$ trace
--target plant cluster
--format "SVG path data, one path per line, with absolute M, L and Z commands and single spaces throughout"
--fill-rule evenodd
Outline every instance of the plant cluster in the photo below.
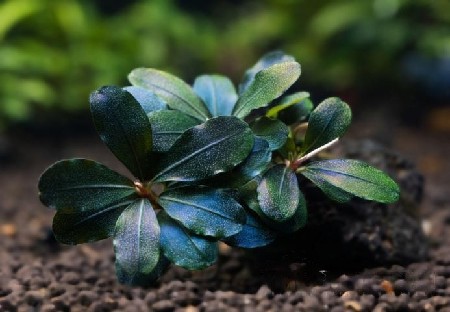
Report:
M 334 201 L 345 202 L 355 197 L 386 203 L 397 201 L 399 194 L 398 185 L 382 172 L 360 161 L 347 159 L 314 160 L 319 152 L 335 143 L 345 132 L 351 122 L 351 111 L 348 105 L 337 98 L 328 98 L 314 108 L 307 91 L 281 96 L 300 77 L 300 66 L 293 57 L 278 51 L 266 55 L 247 71 L 237 91 L 229 78 L 218 75 L 203 75 L 196 78 L 192 87 L 173 75 L 151 68 L 135 68 L 128 76 L 131 85 L 123 88 L 114 86 L 102 87 L 90 95 L 90 104 L 93 120 L 101 139 L 135 177 L 131 180 L 92 160 L 74 159 L 60 161 L 48 168 L 39 180 L 40 200 L 46 205 L 56 210 L 52 228 L 57 240 L 67 244 L 81 244 L 113 236 L 118 280 L 125 284 L 148 285 L 160 276 L 171 263 L 190 270 L 203 269 L 217 260 L 219 240 L 235 247 L 252 248 L 268 245 L 278 236 L 294 232 L 305 225 L 307 217 L 306 202 L 299 183 L 299 175 L 306 177 Z

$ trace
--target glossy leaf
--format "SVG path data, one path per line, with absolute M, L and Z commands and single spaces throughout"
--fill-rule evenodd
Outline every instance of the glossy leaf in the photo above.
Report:
M 278 63 L 260 71 L 255 75 L 254 79 L 240 96 L 233 110 L 233 115 L 241 119 L 247 116 L 252 110 L 267 106 L 273 100 L 277 98 L 285 92 L 300 76 L 300 65 L 296 62 L 293 61 L 289 62 Z
M 301 150 L 303 155 L 314 150 L 330 142 L 335 139 L 340 137 L 345 133 L 351 122 L 351 110 L 349 106 L 338 98 L 329 98 L 320 103 L 311 114 L 309 120 L 308 128 L 305 135 L 305 140 Z
M 170 217 L 178 221 L 189 230 L 196 234 L 204 236 L 211 236 L 217 238 L 224 238 L 235 234 L 242 230 L 243 225 L 245 222 L 245 212 L 239 203 L 226 193 L 211 188 L 185 187 L 165 191 L 160 196 L 159 203 Z
M 91 94 L 90 99 L 92 116 L 96 128 L 101 138 L 118 159 L 130 170 L 132 174 L 142 180 L 146 180 L 151 172 L 152 163 L 150 160 L 152 148 L 152 136 L 150 123 L 144 111 L 140 105 L 130 93 L 117 87 L 103 87 Z
M 84 211 L 58 210 L 53 219 L 53 232 L 57 240 L 61 243 L 72 245 L 96 241 L 107 238 L 113 235 L 116 222 L 122 213 L 126 208 L 134 203 L 137 199 L 128 199 L 112 204 L 99 206 L 95 209 Z
M 123 87 L 124 90 L 128 92 L 136 99 L 143 109 L 146 114 L 156 111 L 167 109 L 167 106 L 156 94 L 149 90 L 141 87 L 133 86 Z
M 249 154 L 253 145 L 253 135 L 250 129 L 246 123 L 234 117 L 227 117 L 226 116 L 213 118 L 198 126 L 186 130 L 177 140 L 172 147 L 162 158 L 158 168 L 158 172 L 154 178 L 155 182 L 174 181 L 192 181 L 201 180 L 220 173 L 225 172 L 230 170 L 243 161 Z
M 383 172 L 363 162 L 349 159 L 336 159 L 314 162 L 301 169 L 300 173 L 310 180 L 327 193 L 335 194 L 334 188 L 328 188 L 329 183 L 334 187 L 358 197 L 368 200 L 377 201 L 383 203 L 390 203 L 398 200 L 400 191 L 398 185 L 388 176 Z M 326 183 L 321 183 L 323 179 Z
M 265 117 L 261 117 L 249 125 L 255 135 L 267 141 L 269 144 L 271 151 L 276 150 L 283 146 L 289 134 L 289 128 L 282 122 L 278 120 Z
M 176 221 L 169 217 L 164 211 L 160 211 L 157 217 L 160 225 L 161 231 L 160 237 L 161 247 L 165 256 L 172 262 L 177 265 L 189 270 L 198 270 L 206 268 L 216 262 L 218 254 L 218 243 L 210 239 L 193 234 Z
M 120 202 L 135 198 L 137 198 L 133 182 L 103 165 L 92 160 L 80 159 L 73 159 L 59 161 L 51 166 L 44 172 L 40 178 L 38 187 L 41 202 L 48 207 L 69 213 L 77 213 L 93 211 L 115 205 Z
M 177 77 L 168 73 L 158 70 L 150 68 L 136 68 L 129 74 L 128 79 L 134 86 L 138 86 L 149 89 L 166 102 L 171 109 L 176 109 L 201 121 L 204 121 L 211 117 L 207 108 L 201 100 L 195 93 L 191 87 L 183 81 Z
M 160 111 L 151 112 L 148 116 L 152 128 L 153 142 L 153 150 L 157 152 L 167 152 L 181 134 L 188 129 L 199 124 L 198 120 L 177 110 L 162 110 Z
M 315 174 L 311 175 L 311 173 L 308 178 L 316 185 L 320 188 L 327 197 L 332 200 L 340 203 L 344 203 L 349 201 L 355 196 L 334 185 L 329 182 L 323 177 L 319 175 Z M 309 174 L 307 173 L 304 175 L 306 176 Z
M 258 201 L 257 194 L 255 193 L 251 196 L 246 196 L 245 200 L 249 208 L 255 212 L 268 227 L 277 232 L 287 234 L 297 231 L 301 228 L 306 225 L 307 219 L 307 208 L 306 201 L 302 192 L 299 192 L 299 203 L 292 217 L 284 221 L 278 222 L 272 219 L 267 217 L 263 211 L 262 211 Z
M 267 68 L 275 64 L 295 61 L 294 57 L 285 54 L 281 51 L 273 51 L 264 55 L 253 67 L 246 71 L 242 82 L 239 86 L 239 94 L 241 94 L 248 88 L 255 78 L 255 75 L 262 70 Z
M 284 110 L 290 107 L 298 104 L 302 102 L 310 97 L 310 93 L 308 92 L 297 92 L 289 95 L 285 96 L 284 96 L 277 102 L 275 106 L 271 108 L 267 111 L 266 116 L 270 118 L 277 118 L 279 113 Z M 311 109 L 312 111 L 312 106 Z
M 278 117 L 281 121 L 288 125 L 291 125 L 297 123 L 302 122 L 307 120 L 314 107 L 313 103 L 308 99 L 304 99 L 304 100 L 283 110 L 279 112 Z
M 145 273 L 139 272 L 134 275 L 131 280 L 129 276 L 122 275 L 124 276 L 118 274 L 124 274 L 124 272 L 117 269 L 117 261 L 116 264 L 116 273 L 118 277 L 119 282 L 133 286 L 148 287 L 153 286 L 157 286 L 156 282 L 169 268 L 171 263 L 163 254 L 161 248 L 159 251 L 159 258 L 158 262 L 151 272 Z
M 230 79 L 226 77 L 218 75 L 203 75 L 196 78 L 193 87 L 194 90 L 207 106 L 211 115 L 214 117 L 219 116 L 230 116 L 233 108 L 237 100 L 237 96 L 235 88 Z
M 155 213 L 151 204 L 148 199 L 139 199 L 125 209 L 120 216 L 116 223 L 114 235 L 114 246 L 116 261 L 116 271 L 118 278 L 121 283 L 133 285 L 140 281 L 143 275 L 149 275 L 157 266 L 159 259 L 160 244 L 159 243 L 160 230 Z
M 223 240 L 226 243 L 231 246 L 245 248 L 255 248 L 265 246 L 269 244 L 275 240 L 276 236 L 275 232 L 270 229 L 253 215 L 247 212 L 246 222 L 242 230 L 238 233 L 234 235 Z
M 290 168 L 283 165 L 275 165 L 265 173 L 257 189 L 258 197 L 258 201 L 262 211 L 267 217 L 275 221 L 280 222 L 285 221 L 293 216 L 298 206 L 300 193 L 296 175 Z

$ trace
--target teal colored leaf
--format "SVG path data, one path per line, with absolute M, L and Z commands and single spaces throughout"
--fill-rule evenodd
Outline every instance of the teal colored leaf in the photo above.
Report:
M 291 125 L 296 123 L 303 122 L 307 120 L 314 107 L 313 103 L 308 99 L 304 99 L 304 100 L 283 110 L 279 112 L 278 117 L 281 121 L 288 125 Z
M 113 235 L 116 222 L 122 213 L 126 208 L 134 203 L 137 199 L 126 199 L 113 204 L 101 205 L 93 209 L 84 211 L 74 210 L 58 210 L 53 219 L 53 232 L 57 240 L 61 243 L 73 245 L 78 244 L 96 241 L 107 238 Z
M 237 94 L 234 86 L 230 79 L 224 76 L 216 75 L 203 75 L 196 78 L 193 87 L 194 90 L 207 106 L 211 115 L 214 117 L 219 116 L 230 116 L 233 108 L 237 100 Z
M 229 195 L 223 192 L 214 189 L 203 187 L 204 188 L 194 187 L 185 187 L 164 191 L 159 198 L 159 203 L 170 217 L 178 221 L 189 230 L 196 234 L 204 236 L 211 236 L 217 238 L 224 238 L 235 234 L 242 230 L 243 225 L 245 222 L 245 212 L 241 205 Z
M 157 216 L 160 226 L 161 231 L 160 238 L 161 247 L 165 256 L 172 262 L 177 265 L 189 270 L 201 270 L 213 264 L 217 260 L 218 252 L 218 246 L 216 241 L 190 233 L 189 231 L 176 221 L 170 218 L 164 211 L 160 211 Z
M 257 188 L 258 200 L 261 210 L 268 218 L 278 222 L 286 221 L 288 219 L 293 216 L 298 206 L 300 193 L 297 178 L 294 172 L 290 168 L 283 165 L 275 165 L 266 172 Z
M 270 118 L 277 118 L 279 113 L 284 110 L 290 107 L 300 103 L 309 98 L 310 97 L 310 93 L 309 92 L 305 92 L 301 91 L 303 92 L 298 92 L 285 96 L 282 97 L 274 106 L 267 111 L 266 116 Z M 311 109 L 312 111 L 312 106 Z
M 201 121 L 204 121 L 211 117 L 207 107 L 195 93 L 191 87 L 179 78 L 170 74 L 159 70 L 148 68 L 136 68 L 129 74 L 128 78 L 132 85 L 142 87 L 150 90 L 162 99 L 172 109 L 176 109 Z
M 130 285 L 135 285 L 143 283 L 149 283 L 143 277 L 151 274 L 154 270 L 159 262 L 160 250 L 160 245 L 159 241 L 160 235 L 160 229 L 152 206 L 148 199 L 139 199 L 125 209 L 120 216 L 115 225 L 114 238 L 114 248 L 116 260 L 116 272 L 119 282 Z
M 158 152 L 167 152 L 181 134 L 188 129 L 199 124 L 198 120 L 177 110 L 161 110 L 159 111 L 151 112 L 148 116 L 152 128 L 153 142 L 153 151 Z
M 152 136 L 150 123 L 144 111 L 140 105 L 130 93 L 119 88 L 111 86 L 112 87 L 104 87 L 92 93 L 90 97 L 91 110 L 94 123 L 97 130 L 101 138 L 118 159 L 128 168 L 133 175 L 142 180 L 146 180 L 152 172 L 151 167 Z
M 239 94 L 242 94 L 251 84 L 254 80 L 256 74 L 262 70 L 279 63 L 290 62 L 295 61 L 294 57 L 288 55 L 281 51 L 273 51 L 264 55 L 253 67 L 246 71 L 242 82 L 239 86 Z
M 291 61 L 276 64 L 262 70 L 255 75 L 254 79 L 240 96 L 235 106 L 234 106 L 232 114 L 241 119 L 247 116 L 252 110 L 263 107 L 268 106 L 272 100 L 276 99 L 286 91 L 300 76 L 300 66 L 297 62 Z
M 164 110 L 167 109 L 167 106 L 156 94 L 149 90 L 141 87 L 133 86 L 123 87 L 124 90 L 128 92 L 136 99 L 143 109 L 146 114 L 148 114 L 154 111 Z
M 245 248 L 255 248 L 265 246 L 269 244 L 275 240 L 276 236 L 275 232 L 269 228 L 256 217 L 249 213 L 247 213 L 246 222 L 242 230 L 238 233 L 232 236 L 226 238 L 222 241 L 231 246 Z
M 232 170 L 215 176 L 204 182 L 207 185 L 224 188 L 239 188 L 251 180 L 256 176 L 262 173 L 268 166 L 271 161 L 272 156 L 272 152 L 267 141 L 261 138 L 255 137 L 252 150 L 246 159 Z
M 246 195 L 245 201 L 250 209 L 254 211 L 268 227 L 277 232 L 287 234 L 295 232 L 306 225 L 307 221 L 307 208 L 306 201 L 302 192 L 299 192 L 299 203 L 292 217 L 284 221 L 278 222 L 272 219 L 267 217 L 265 213 L 262 211 L 258 201 L 257 194 L 255 193 L 251 196 Z
M 103 165 L 94 161 L 85 159 L 72 159 L 59 161 L 48 168 L 41 176 L 38 184 L 40 201 L 47 206 L 68 213 L 77 213 L 95 211 L 99 209 L 106 209 L 117 204 L 137 197 L 133 182 Z
M 253 145 L 253 135 L 250 129 L 246 123 L 234 117 L 227 117 L 223 116 L 213 118 L 198 126 L 186 130 L 177 140 L 172 147 L 161 159 L 157 173 L 154 178 L 155 182 L 176 181 L 192 181 L 201 180 L 220 173 L 225 172 L 230 170 L 243 161 L 249 154 Z
M 272 151 L 276 150 L 283 146 L 289 134 L 289 128 L 282 122 L 278 120 L 265 117 L 261 117 L 250 124 L 250 127 L 255 135 L 267 141 Z
M 363 162 L 349 159 L 336 159 L 314 162 L 302 168 L 299 172 L 313 182 L 327 194 L 335 194 L 335 189 L 327 187 L 330 184 L 334 187 L 358 197 L 368 200 L 377 201 L 383 203 L 391 203 L 397 201 L 399 197 L 399 186 L 388 176 L 383 172 Z M 328 183 L 322 183 L 323 180 Z M 339 199 L 339 196 L 333 195 Z
M 352 115 L 350 107 L 344 102 L 338 98 L 328 98 L 318 105 L 311 114 L 308 123 L 308 127 L 305 136 L 305 140 L 301 150 L 303 155 L 318 148 L 328 143 L 337 138 L 340 138 L 346 131 L 350 124 Z

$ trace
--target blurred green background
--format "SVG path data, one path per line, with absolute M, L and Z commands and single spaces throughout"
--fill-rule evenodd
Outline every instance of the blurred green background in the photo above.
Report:
M 278 48 L 295 56 L 302 66 L 303 73 L 295 88 L 316 92 L 318 98 L 328 95 L 339 95 L 359 109 L 375 105 L 389 107 L 403 120 L 416 123 L 434 107 L 443 107 L 450 104 L 450 0 L 261 0 L 257 1 L 243 0 L 193 1 L 173 0 L 136 1 L 46 0 L 2 0 L 0 4 L 0 132 L 18 124 L 41 124 L 52 123 L 64 116 L 87 116 L 89 92 L 103 85 L 127 85 L 126 76 L 131 69 L 142 66 L 159 68 L 179 75 L 188 82 L 201 73 L 222 73 L 229 76 L 237 83 L 247 69 L 264 53 Z

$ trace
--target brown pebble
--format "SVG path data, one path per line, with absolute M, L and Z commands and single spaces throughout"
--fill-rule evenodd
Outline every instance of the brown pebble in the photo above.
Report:
M 343 302 L 346 309 L 351 309 L 349 310 L 355 311 L 357 312 L 362 311 L 362 307 L 360 303 L 356 301 L 352 300 L 351 300 Z
M 17 229 L 15 225 L 13 224 L 4 224 L 0 226 L 0 233 L 6 236 L 12 237 L 12 236 L 16 235 L 17 231 Z
M 156 312 L 170 312 L 175 310 L 175 306 L 171 301 L 167 300 L 162 300 L 157 302 L 152 305 L 152 309 Z
M 381 286 L 384 291 L 389 295 L 393 295 L 394 293 L 394 289 L 393 285 L 390 281 L 386 280 L 384 280 L 381 282 Z

